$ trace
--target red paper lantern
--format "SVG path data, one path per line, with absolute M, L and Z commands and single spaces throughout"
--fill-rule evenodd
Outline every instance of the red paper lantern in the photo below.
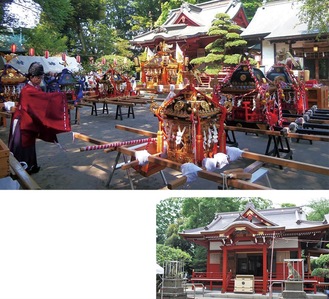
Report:
M 44 55 L 46 59 L 49 58 L 49 52 L 47 49 L 44 53 Z
M 79 64 L 81 62 L 81 58 L 80 55 L 78 55 L 76 56 L 76 60 Z
M 65 61 L 66 61 L 66 54 L 64 53 L 62 53 L 62 60 Z
M 34 56 L 35 55 L 35 51 L 34 48 L 30 48 L 29 51 L 29 56 Z
M 14 42 L 11 46 L 11 53 L 15 53 L 17 49 L 16 43 L 15 45 Z

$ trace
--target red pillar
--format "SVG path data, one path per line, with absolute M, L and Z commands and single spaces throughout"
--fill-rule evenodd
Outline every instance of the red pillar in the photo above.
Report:
M 227 260 L 228 262 L 227 253 L 227 247 L 225 246 L 222 247 L 223 253 L 223 261 L 222 265 L 223 265 L 222 269 L 223 273 L 222 272 L 223 277 L 222 288 L 221 292 L 224 293 L 226 292 L 228 282 L 227 281 Z
M 268 278 L 267 265 L 267 245 L 265 244 L 263 244 L 263 282 L 262 295 L 266 295 L 267 291 Z

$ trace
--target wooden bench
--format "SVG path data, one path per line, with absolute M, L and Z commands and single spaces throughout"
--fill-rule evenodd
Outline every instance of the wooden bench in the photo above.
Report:
M 104 98 L 98 99 L 94 97 L 85 97 L 82 102 L 81 104 L 87 106 L 91 106 L 92 110 L 90 115 L 96 115 L 97 117 L 97 103 L 99 103 L 103 104 L 102 112 L 108 114 L 109 112 L 108 107 L 109 103 L 111 105 L 116 105 L 116 118 L 117 120 L 119 116 L 122 121 L 123 119 L 123 115 L 128 115 L 128 119 L 131 115 L 134 119 L 135 117 L 134 110 L 134 106 L 138 104 L 143 105 L 148 103 L 148 101 L 139 96 L 128 96 L 124 97 Z M 128 108 L 128 109 L 127 113 L 123 113 L 122 110 L 123 107 Z
M 135 119 L 134 110 L 134 104 L 130 103 L 128 103 L 121 105 L 122 104 L 117 104 L 116 112 L 116 116 L 115 118 L 116 120 L 119 116 L 122 121 L 123 119 L 122 115 L 127 115 L 128 119 L 129 118 L 131 114 Z M 127 113 L 123 113 L 122 111 L 122 107 L 127 107 L 128 109 Z
M 134 103 L 127 102 L 111 101 L 94 101 L 91 103 L 83 103 L 83 105 L 87 106 L 91 106 L 92 109 L 91 114 L 97 116 L 97 103 L 102 103 L 103 105 L 102 112 L 109 114 L 108 105 L 116 105 L 116 114 L 115 119 L 118 119 L 119 116 L 122 121 L 123 119 L 122 115 L 127 115 L 129 119 L 130 115 L 132 115 L 134 119 L 135 118 L 134 109 Z M 124 107 L 128 108 L 128 109 L 127 113 L 123 113 L 122 111 L 122 107 Z

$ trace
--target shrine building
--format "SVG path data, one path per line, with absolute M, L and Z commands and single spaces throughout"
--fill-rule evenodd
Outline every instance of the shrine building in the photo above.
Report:
M 171 10 L 164 24 L 159 27 L 135 37 L 129 42 L 133 45 L 154 50 L 157 45 L 164 41 L 168 44 L 179 45 L 183 52 L 185 57 L 189 57 L 191 59 L 198 57 L 205 56 L 205 47 L 219 37 L 214 36 L 208 36 L 208 31 L 217 13 L 225 13 L 229 15 L 232 21 L 244 29 L 249 25 L 241 2 L 232 0 L 215 0 L 197 4 L 192 4 L 185 2 L 179 8 Z
M 307 221 L 305 213 L 301 207 L 294 207 L 258 210 L 250 202 L 242 212 L 231 212 L 217 213 L 211 223 L 204 227 L 189 229 L 181 232 L 180 236 L 190 242 L 207 248 L 207 259 L 206 272 L 192 272 L 191 282 L 201 282 L 211 289 L 220 289 L 222 293 L 233 292 L 235 280 L 238 276 L 245 275 L 252 277 L 254 292 L 265 295 L 269 291 L 269 287 L 283 287 L 286 278 L 287 270 L 284 262 L 290 259 L 302 261 L 304 290 L 316 293 L 320 282 L 324 279 L 311 276 L 310 259 L 314 256 L 318 256 L 322 253 L 329 253 L 325 246 L 329 239 L 329 215 L 326 215 L 324 221 Z

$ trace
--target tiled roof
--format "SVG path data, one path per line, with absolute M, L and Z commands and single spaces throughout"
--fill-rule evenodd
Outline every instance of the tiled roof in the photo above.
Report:
M 131 42 L 134 43 L 141 43 L 149 41 L 153 41 L 157 38 L 162 38 L 164 39 L 173 38 L 177 40 L 193 36 L 206 35 L 216 14 L 221 13 L 226 13 L 233 19 L 243 5 L 239 2 L 235 2 L 230 0 L 216 0 L 214 1 L 209 1 L 204 3 L 192 5 L 184 2 L 181 7 L 176 9 L 171 10 L 165 23 L 160 27 L 135 37 Z M 181 13 L 182 13 L 192 21 L 200 26 L 187 26 L 183 24 L 176 25 L 175 22 Z
M 292 229 L 300 229 L 315 228 L 323 225 L 323 221 L 307 221 L 305 213 L 301 207 L 293 207 L 289 208 L 285 208 L 262 210 L 257 211 L 257 215 L 258 215 L 271 222 L 268 228 L 283 227 L 287 230 Z M 222 231 L 229 228 L 236 220 L 235 224 L 243 222 L 241 221 L 236 221 L 243 212 L 231 212 L 227 213 L 220 213 L 216 214 L 212 222 L 205 227 L 193 229 L 186 230 L 182 233 L 186 235 L 189 234 L 193 235 L 197 234 L 201 234 L 204 232 L 208 233 L 218 231 Z M 256 223 L 251 223 L 252 226 L 259 225 Z

